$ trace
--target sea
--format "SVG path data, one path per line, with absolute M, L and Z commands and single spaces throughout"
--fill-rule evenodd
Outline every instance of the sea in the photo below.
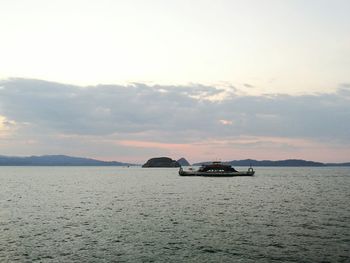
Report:
M 231 177 L 219 178 L 197 177 L 180 177 L 176 168 L 108 167 L 0 167 L 0 262 L 314 262 L 350 262 L 350 167 L 301 168 L 255 167 L 256 175 L 252 177 Z M 235 167 L 246 171 L 247 167 Z

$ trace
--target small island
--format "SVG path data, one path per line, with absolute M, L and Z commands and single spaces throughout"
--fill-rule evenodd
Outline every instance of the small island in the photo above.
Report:
M 155 158 L 152 158 L 147 161 L 144 165 L 141 166 L 144 168 L 153 168 L 151 167 L 160 168 L 167 168 L 180 167 L 180 164 L 175 160 L 170 159 L 172 158 L 166 157 L 159 157 Z
M 178 160 L 176 161 L 182 166 L 190 166 L 190 163 L 183 157 Z

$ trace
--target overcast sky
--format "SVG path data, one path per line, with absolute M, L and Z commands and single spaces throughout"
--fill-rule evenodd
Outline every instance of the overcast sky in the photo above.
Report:
M 199 0 L 158 1 L 66 0 L 56 1 L 34 0 L 0 1 L 0 155 L 65 154 L 94 157 L 107 160 L 142 162 L 149 157 L 164 155 L 176 158 L 183 155 L 191 161 L 218 159 L 226 160 L 247 158 L 270 159 L 301 158 L 322 161 L 349 161 L 350 85 L 350 0 L 271 0 L 219 1 Z
M 169 156 L 176 158 L 184 156 L 192 161 L 220 159 L 226 160 L 247 158 L 270 159 L 302 158 L 321 161 L 347 161 L 350 155 L 350 84 L 340 85 L 336 92 L 307 95 L 297 95 L 275 94 L 254 96 L 244 95 L 233 87 L 229 89 L 201 85 L 175 86 L 135 84 L 129 85 L 103 85 L 83 87 L 29 79 L 10 79 L 0 82 L 0 145 L 3 154 L 21 155 L 58 153 L 93 157 L 108 160 L 118 160 L 134 162 L 141 162 L 152 156 Z

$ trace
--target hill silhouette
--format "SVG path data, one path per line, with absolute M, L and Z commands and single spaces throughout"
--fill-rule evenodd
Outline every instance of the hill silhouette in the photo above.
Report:
M 68 156 L 64 155 L 44 155 L 42 156 L 16 157 L 8 156 L 0 156 L 0 166 L 127 166 L 132 164 L 113 161 L 102 161 L 89 158 L 75 157 Z
M 315 167 L 336 166 L 350 166 L 350 162 L 344 163 L 326 163 L 310 161 L 298 159 L 276 160 L 278 161 L 264 160 L 260 160 L 262 161 L 251 159 L 246 159 L 244 160 L 236 160 L 223 162 L 223 163 L 234 166 L 251 166 L 249 165 L 256 166 L 277 167 Z M 211 163 L 212 162 L 199 162 L 192 165 L 199 165 Z

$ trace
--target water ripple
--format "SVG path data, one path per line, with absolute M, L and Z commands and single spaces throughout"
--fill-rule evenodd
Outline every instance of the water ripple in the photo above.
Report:
M 10 167 L 0 167 L 0 262 L 198 262 L 350 262 L 349 252 L 350 236 L 350 168 L 332 169 L 334 176 L 329 176 L 329 170 L 322 168 L 257 168 L 257 175 L 252 178 L 190 178 L 178 177 L 176 169 L 126 169 L 111 167 L 38 168 L 28 167 L 21 169 Z

